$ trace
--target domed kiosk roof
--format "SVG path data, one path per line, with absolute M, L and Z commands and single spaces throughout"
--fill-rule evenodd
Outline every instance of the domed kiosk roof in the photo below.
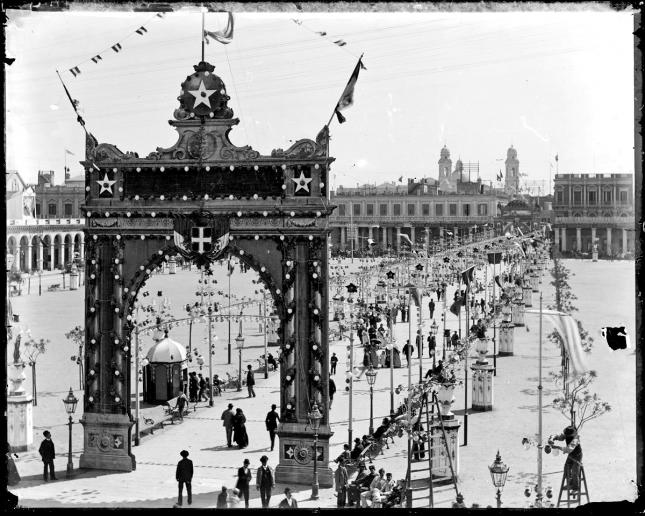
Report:
M 146 356 L 147 360 L 151 363 L 174 363 L 183 362 L 186 358 L 186 351 L 184 346 L 177 342 L 171 339 L 167 336 L 151 347 Z

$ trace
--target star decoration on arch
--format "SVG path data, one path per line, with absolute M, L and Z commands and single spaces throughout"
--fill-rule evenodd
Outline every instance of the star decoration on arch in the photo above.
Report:
M 209 97 L 217 91 L 215 89 L 211 90 L 206 89 L 205 85 L 203 80 L 201 80 L 198 90 L 188 90 L 188 93 L 195 97 L 195 101 L 193 107 L 193 109 L 197 108 L 199 105 L 204 104 L 210 109 L 211 107 Z
M 304 190 L 308 193 L 310 193 L 309 184 L 312 180 L 312 178 L 308 178 L 303 174 L 305 173 L 301 171 L 300 176 L 297 178 L 290 178 L 297 184 L 295 192 L 297 192 L 302 189 L 303 190 Z
M 96 181 L 100 186 L 100 190 L 99 195 L 103 194 L 105 192 L 110 193 L 108 194 L 113 195 L 114 191 L 113 193 L 112 186 L 117 182 L 114 180 L 110 180 L 107 173 L 105 173 L 104 178 Z

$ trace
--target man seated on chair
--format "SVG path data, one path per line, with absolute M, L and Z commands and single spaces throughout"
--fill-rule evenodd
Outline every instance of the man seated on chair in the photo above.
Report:
M 275 359 L 271 353 L 269 353 L 267 359 L 268 365 L 273 367 L 273 370 L 277 370 L 278 365 Z
M 372 502 L 376 501 L 380 502 L 381 492 L 385 488 L 386 484 L 385 471 L 383 468 L 380 468 L 377 476 L 373 479 L 367 491 L 361 493 L 360 498 L 361 503 L 361 507 L 368 507 L 368 500 Z
M 368 490 L 371 483 L 375 477 L 377 477 L 375 465 L 369 465 L 369 473 L 366 473 L 364 464 L 359 464 L 359 471 L 357 477 L 349 483 L 348 490 L 348 505 L 352 505 L 360 501 L 360 496 L 361 492 Z
M 351 452 L 350 455 L 350 459 L 353 461 L 357 460 L 360 456 L 364 449 L 360 438 L 355 438 L 354 441 L 354 447 Z
M 389 418 L 384 418 L 382 423 L 377 429 L 374 433 L 373 436 L 374 440 L 378 442 L 379 441 L 383 438 L 390 425 L 390 421 Z
M 405 480 L 398 480 L 386 497 L 385 500 L 382 500 L 382 508 L 390 508 L 401 504 L 402 500 L 402 496 L 405 485 Z M 388 477 L 392 475 L 388 473 Z
M 350 447 L 346 442 L 343 446 L 343 451 L 334 461 L 335 463 L 339 463 L 342 457 L 343 460 L 344 458 L 345 464 L 346 462 L 351 460 L 351 456 Z

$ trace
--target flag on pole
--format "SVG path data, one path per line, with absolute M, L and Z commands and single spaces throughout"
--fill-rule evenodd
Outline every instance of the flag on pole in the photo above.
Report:
M 209 44 L 208 36 L 219 42 L 223 44 L 228 44 L 233 40 L 234 30 L 234 18 L 232 12 L 227 12 L 228 16 L 227 24 L 224 30 L 220 31 L 208 31 L 204 30 L 204 35 L 206 43 Z
M 409 237 L 406 234 L 402 233 L 398 236 L 408 242 L 412 247 L 413 243 Z
M 470 284 L 474 279 L 474 271 L 475 267 L 474 265 L 469 268 L 461 272 L 461 276 L 462 280 L 466 286 L 468 289 L 470 285 Z
M 336 106 L 334 111 L 338 119 L 339 123 L 343 123 L 347 120 L 345 118 L 341 113 L 341 111 L 353 105 L 354 99 L 354 90 L 359 75 L 360 69 L 365 69 L 365 68 L 362 62 L 362 55 L 358 61 L 350 78 Z
M 589 371 L 587 364 L 577 323 L 572 316 L 561 312 L 550 310 L 543 310 L 542 314 L 553 324 L 554 328 L 561 338 L 564 344 L 566 354 L 569 358 L 569 377 L 565 380 L 570 381 L 583 374 Z M 540 313 L 540 310 L 528 309 L 526 313 Z
M 555 161 L 558 162 L 559 158 L 557 153 L 555 156 Z
M 73 152 L 67 149 L 65 149 L 65 153 L 71 155 L 76 155 Z

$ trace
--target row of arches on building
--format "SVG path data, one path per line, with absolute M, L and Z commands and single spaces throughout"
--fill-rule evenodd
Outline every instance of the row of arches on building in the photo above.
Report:
M 14 262 L 13 269 L 28 273 L 35 271 L 63 269 L 75 259 L 84 260 L 84 232 L 62 232 L 58 233 L 28 234 L 8 235 L 6 243 L 7 253 L 14 256 Z

